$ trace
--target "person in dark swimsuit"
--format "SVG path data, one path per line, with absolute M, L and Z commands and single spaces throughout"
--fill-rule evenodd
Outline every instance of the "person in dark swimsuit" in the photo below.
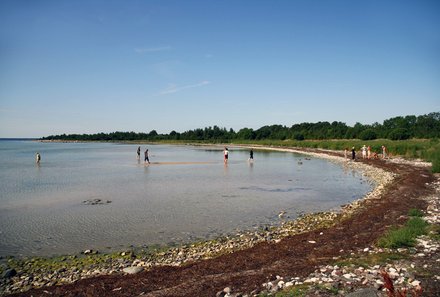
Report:
M 144 161 L 145 163 L 149 162 L 147 163 L 150 164 L 148 152 L 148 149 L 146 149 L 144 155 L 145 156 Z

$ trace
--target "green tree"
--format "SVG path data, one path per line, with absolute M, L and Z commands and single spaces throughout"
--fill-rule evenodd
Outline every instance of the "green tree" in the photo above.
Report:
M 410 138 L 410 134 L 408 133 L 407 129 L 401 128 L 397 128 L 393 130 L 388 134 L 388 138 L 392 140 L 405 140 Z
M 372 129 L 366 129 L 360 133 L 359 138 L 362 140 L 373 140 L 377 138 L 376 132 Z

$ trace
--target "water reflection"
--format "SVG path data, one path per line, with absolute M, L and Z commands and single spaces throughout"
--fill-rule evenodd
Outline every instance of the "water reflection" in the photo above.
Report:
M 224 162 L 224 176 L 227 176 L 229 171 L 229 169 L 228 171 L 229 167 L 228 162 Z

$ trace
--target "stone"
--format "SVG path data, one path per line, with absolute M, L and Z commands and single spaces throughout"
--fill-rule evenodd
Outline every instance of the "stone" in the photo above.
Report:
M 15 276 L 16 274 L 17 276 L 17 271 L 14 269 L 7 269 L 3 274 L 3 278 L 10 278 Z
M 420 281 L 416 280 L 415 279 L 412 283 L 411 281 L 411 285 L 414 287 L 416 287 L 420 285 Z
M 138 266 L 131 266 L 133 267 L 129 267 L 123 268 L 123 272 L 129 274 L 135 274 L 140 272 L 143 271 L 143 268 Z
M 365 288 L 367 289 L 363 289 L 347 294 L 346 297 L 378 297 L 377 290 L 370 288 Z

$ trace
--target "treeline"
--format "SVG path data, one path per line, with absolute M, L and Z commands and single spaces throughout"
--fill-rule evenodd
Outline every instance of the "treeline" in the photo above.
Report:
M 262 140 L 266 139 L 279 140 L 284 140 L 288 139 L 297 140 L 317 139 L 321 140 L 328 139 L 353 139 L 372 140 L 377 138 L 395 140 L 403 140 L 413 138 L 427 139 L 436 138 L 440 138 L 440 112 L 434 112 L 426 115 L 416 116 L 413 115 L 396 117 L 385 120 L 382 124 L 376 123 L 369 125 L 365 125 L 358 123 L 351 127 L 342 122 L 330 122 L 307 123 L 296 124 L 290 127 L 279 125 L 264 126 L 256 130 L 249 128 L 242 128 L 237 132 L 232 129 L 221 128 L 217 126 L 209 127 L 186 131 L 181 133 L 172 130 L 169 134 L 158 134 L 156 130 L 153 130 L 148 133 L 120 132 L 89 134 L 66 134 L 43 137 L 42 140 L 98 141 L 157 141 L 162 140 L 177 141 L 181 140 L 190 141 L 224 142 L 234 140 Z

